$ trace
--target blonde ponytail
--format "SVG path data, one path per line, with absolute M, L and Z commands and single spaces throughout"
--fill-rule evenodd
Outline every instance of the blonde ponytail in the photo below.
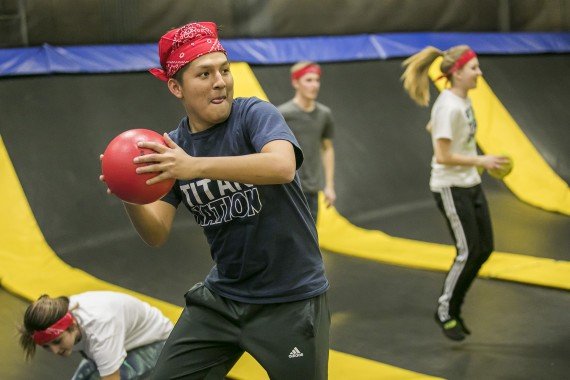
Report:
M 428 70 L 435 59 L 444 54 L 442 51 L 432 46 L 428 46 L 419 52 L 411 56 L 404 61 L 402 65 L 405 69 L 401 77 L 404 88 L 411 98 L 413 100 L 420 106 L 428 106 L 430 98 Z

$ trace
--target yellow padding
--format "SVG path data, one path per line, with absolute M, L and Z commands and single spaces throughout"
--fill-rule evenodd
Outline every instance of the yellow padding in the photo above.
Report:
M 570 190 L 567 183 L 556 174 L 524 134 L 516 122 L 505 108 L 484 79 L 480 78 L 476 89 L 469 92 L 478 124 L 477 141 L 482 150 L 489 154 L 509 154 L 513 159 L 514 165 L 513 172 L 503 179 L 508 188 L 521 200 L 539 208 L 570 215 Z M 435 80 L 441 73 L 439 69 L 441 57 L 430 66 L 430 77 Z M 434 83 L 441 91 L 445 84 L 444 79 Z M 541 128 L 538 124 L 535 128 Z
M 455 248 L 452 246 L 394 237 L 379 231 L 367 230 L 353 225 L 338 213 L 334 207 L 326 208 L 323 195 L 319 194 L 319 210 L 318 229 L 320 246 L 328 251 L 380 262 L 414 268 L 442 271 L 448 271 L 455 257 Z M 570 262 L 502 252 L 494 252 L 479 272 L 479 276 L 570 290 Z
M 234 97 L 249 97 L 254 96 L 264 100 L 268 101 L 268 98 L 255 76 L 248 63 L 241 62 L 233 62 L 231 65 L 231 69 L 234 79 Z
M 152 304 L 162 310 L 171 320 L 176 321 L 180 313 L 180 308 L 176 306 L 120 287 L 100 280 L 85 272 L 72 267 L 60 260 L 46 242 L 37 224 L 10 160 L 0 135 L 0 170 L 2 180 L 0 202 L 0 238 L 1 244 L 0 251 L 0 285 L 7 290 L 30 300 L 35 300 L 42 294 L 46 293 L 53 296 L 68 295 L 90 290 L 111 290 L 125 292 Z

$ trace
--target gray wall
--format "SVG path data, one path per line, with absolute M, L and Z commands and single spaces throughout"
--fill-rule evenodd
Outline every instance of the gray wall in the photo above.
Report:
M 135 43 L 154 42 L 167 30 L 191 21 L 206 20 L 214 21 L 220 25 L 222 38 L 253 37 L 273 37 L 419 31 L 566 31 L 570 29 L 570 0 L 287 0 L 0 0 L 0 47 L 35 45 L 46 43 L 57 45 L 80 44 Z

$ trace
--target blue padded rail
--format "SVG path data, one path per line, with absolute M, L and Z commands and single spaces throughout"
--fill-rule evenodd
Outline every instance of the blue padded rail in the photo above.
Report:
M 429 44 L 443 50 L 458 44 L 468 44 L 479 54 L 494 54 L 498 55 L 519 54 L 566 53 L 570 52 L 570 32 L 559 33 L 394 33 L 344 36 L 324 36 L 289 38 L 236 39 L 221 40 L 231 60 L 265 65 L 276 64 L 288 64 L 302 60 L 311 60 L 321 62 L 334 62 L 364 60 L 380 60 L 410 56 Z M 60 73 L 97 73 L 143 71 L 158 66 L 157 44 L 69 46 L 59 47 L 44 44 L 38 47 L 0 49 L 0 76 L 25 75 Z

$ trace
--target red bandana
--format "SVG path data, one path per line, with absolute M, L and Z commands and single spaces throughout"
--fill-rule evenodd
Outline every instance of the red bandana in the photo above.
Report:
M 182 67 L 203 55 L 214 52 L 226 52 L 218 40 L 217 27 L 215 23 L 211 22 L 200 22 L 198 23 L 190 23 L 176 29 L 171 30 L 162 36 L 158 44 L 161 69 L 155 68 L 149 70 L 151 74 L 163 81 L 167 81 L 177 73 Z
M 36 345 L 44 345 L 57 338 L 58 337 L 71 326 L 74 320 L 70 312 L 67 312 L 64 316 L 48 328 L 44 330 L 39 331 L 35 331 L 32 336 L 32 337 Z
M 453 72 L 454 72 L 460 69 L 468 62 L 472 59 L 478 56 L 476 54 L 473 50 L 469 49 L 468 49 L 457 59 L 453 65 L 447 72 L 448 73 L 443 74 L 436 79 L 436 81 L 443 78 L 449 78 Z
M 294 80 L 300 79 L 303 76 L 309 73 L 314 73 L 320 76 L 321 74 L 321 69 L 318 65 L 314 64 L 310 64 L 306 66 L 291 73 L 291 79 Z

